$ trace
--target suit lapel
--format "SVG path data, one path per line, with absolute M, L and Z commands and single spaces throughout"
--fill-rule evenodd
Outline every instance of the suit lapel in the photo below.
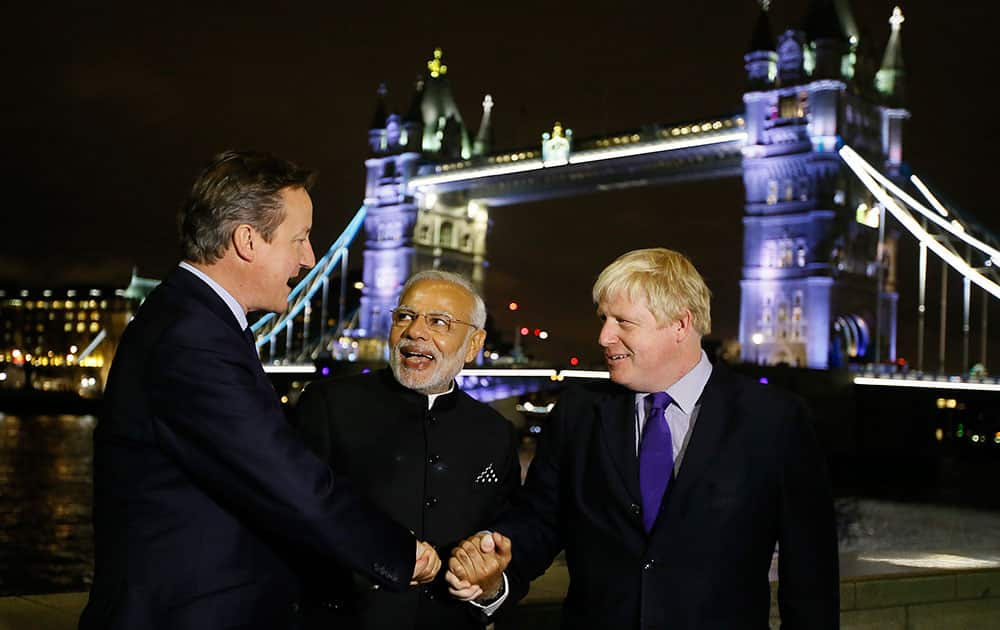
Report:
M 641 501 L 641 495 L 639 487 L 638 468 L 635 450 L 634 417 L 634 394 L 622 388 L 620 391 L 608 396 L 596 404 L 601 426 L 601 440 L 621 479 L 622 483 L 632 500 L 637 503 Z
M 679 471 L 670 494 L 682 493 L 695 484 L 709 466 L 716 464 L 719 451 L 727 436 L 732 434 L 731 426 L 737 419 L 733 411 L 733 402 L 734 390 L 724 368 L 716 365 L 700 399 L 700 409 Z

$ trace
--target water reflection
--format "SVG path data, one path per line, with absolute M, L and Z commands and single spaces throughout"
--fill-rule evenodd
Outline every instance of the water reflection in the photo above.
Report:
M 0 415 L 0 555 L 0 595 L 77 590 L 86 589 L 92 578 L 93 539 L 91 517 L 91 443 L 95 417 L 88 415 Z

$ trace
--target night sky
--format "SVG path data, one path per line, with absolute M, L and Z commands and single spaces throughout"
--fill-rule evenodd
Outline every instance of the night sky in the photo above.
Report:
M 406 109 L 415 79 L 436 45 L 443 48 L 453 92 L 472 134 L 478 126 L 483 95 L 492 94 L 496 148 L 535 145 L 557 119 L 583 137 L 635 128 L 645 123 L 673 123 L 739 113 L 744 82 L 743 58 L 759 7 L 753 0 L 698 1 L 647 3 L 351 3 L 200 3 L 197 9 L 164 8 L 153 3 L 79 3 L 41 15 L 24 6 L 5 16 L 3 116 L 5 194 L 0 229 L 0 279 L 5 285 L 124 284 L 134 264 L 143 276 L 162 277 L 178 260 L 174 216 L 197 171 L 212 154 L 229 147 L 268 150 L 320 171 L 312 245 L 324 252 L 363 200 L 367 131 L 379 82 L 387 82 L 391 107 Z M 495 209 L 488 247 L 487 301 L 508 336 L 518 324 L 549 329 L 553 337 L 534 350 L 562 362 L 571 354 L 595 358 L 597 325 L 588 289 L 601 268 L 622 252 L 639 247 L 666 246 L 682 250 L 694 260 L 713 290 L 714 338 L 725 339 L 737 335 L 742 234 L 742 184 L 739 178 L 617 192 Z M 998 122 L 990 84 L 996 71 L 996 3 L 922 0 L 904 3 L 903 43 L 910 119 L 904 141 L 904 159 L 947 202 L 1000 232 L 993 189 Z M 901 251 L 900 352 L 914 355 L 916 247 L 907 242 Z M 888 37 L 892 1 L 853 2 L 854 15 L 880 56 Z M 774 0 L 771 15 L 775 33 L 800 24 L 807 1 Z M 992 337 L 1000 340 L 1000 304 L 991 305 Z M 953 299 L 949 320 L 958 335 L 960 299 Z M 948 367 L 958 369 L 958 337 L 953 335 Z M 936 336 L 928 337 L 927 363 L 936 364 Z M 511 298 L 524 306 L 516 319 L 504 309 Z M 936 308 L 931 308 L 927 329 L 937 331 Z M 960 296 L 960 281 L 953 274 L 948 290 Z M 994 341 L 990 354 L 1000 359 L 1000 341 Z M 937 299 L 936 281 L 931 283 L 929 302 Z

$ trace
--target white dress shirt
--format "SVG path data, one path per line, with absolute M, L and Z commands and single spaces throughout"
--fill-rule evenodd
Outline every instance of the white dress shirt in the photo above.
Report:
M 248 322 L 246 312 L 240 303 L 224 288 L 209 276 L 186 261 L 181 261 L 179 266 L 193 274 L 209 286 L 222 299 L 232 312 L 242 330 L 246 329 Z
M 712 372 L 712 366 L 702 349 L 699 362 L 688 372 L 665 391 L 673 401 L 664 412 L 670 430 L 674 462 L 674 475 L 678 473 L 685 449 L 700 408 L 698 401 Z M 637 456 L 646 418 L 644 399 L 648 393 L 635 393 L 635 442 Z

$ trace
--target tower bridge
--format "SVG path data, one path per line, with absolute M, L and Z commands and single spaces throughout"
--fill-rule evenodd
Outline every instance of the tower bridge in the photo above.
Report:
M 435 50 L 404 114 L 389 112 L 383 85 L 368 135 L 370 151 L 363 208 L 342 237 L 293 296 L 288 314 L 259 326 L 259 342 L 271 363 L 292 362 L 333 348 L 346 334 L 355 357 L 382 358 L 392 310 L 405 279 L 416 271 L 435 267 L 457 271 L 483 285 L 491 209 L 528 201 L 692 180 L 742 177 L 745 190 L 739 338 L 743 361 L 825 369 L 896 360 L 898 238 L 913 238 L 921 245 L 920 276 L 926 277 L 928 250 L 941 260 L 945 279 L 950 268 L 963 276 L 963 366 L 974 360 L 969 349 L 971 291 L 982 289 L 978 362 L 986 365 L 987 302 L 998 297 L 995 263 L 1000 265 L 997 237 L 941 206 L 931 192 L 911 178 L 903 156 L 903 124 L 907 119 L 901 46 L 902 12 L 894 10 L 880 63 L 870 52 L 878 47 L 860 38 L 846 2 L 810 0 L 803 26 L 774 34 L 765 2 L 754 27 L 745 56 L 744 112 L 679 123 L 651 123 L 613 134 L 579 139 L 570 127 L 556 121 L 534 147 L 496 151 L 492 128 L 494 101 L 486 95 L 478 132 L 472 137 L 451 94 L 450 77 L 442 50 Z M 316 300 L 327 313 L 330 278 L 339 274 L 344 295 L 347 248 L 364 220 L 363 287 L 359 311 L 349 327 L 342 309 L 336 330 L 319 329 L 308 318 Z M 922 371 L 924 329 L 921 325 L 918 363 Z M 922 324 L 928 303 L 921 292 L 919 320 Z M 919 212 L 933 206 L 940 221 Z M 907 229 L 886 229 L 889 218 Z M 942 323 L 940 351 L 943 356 L 945 330 Z

